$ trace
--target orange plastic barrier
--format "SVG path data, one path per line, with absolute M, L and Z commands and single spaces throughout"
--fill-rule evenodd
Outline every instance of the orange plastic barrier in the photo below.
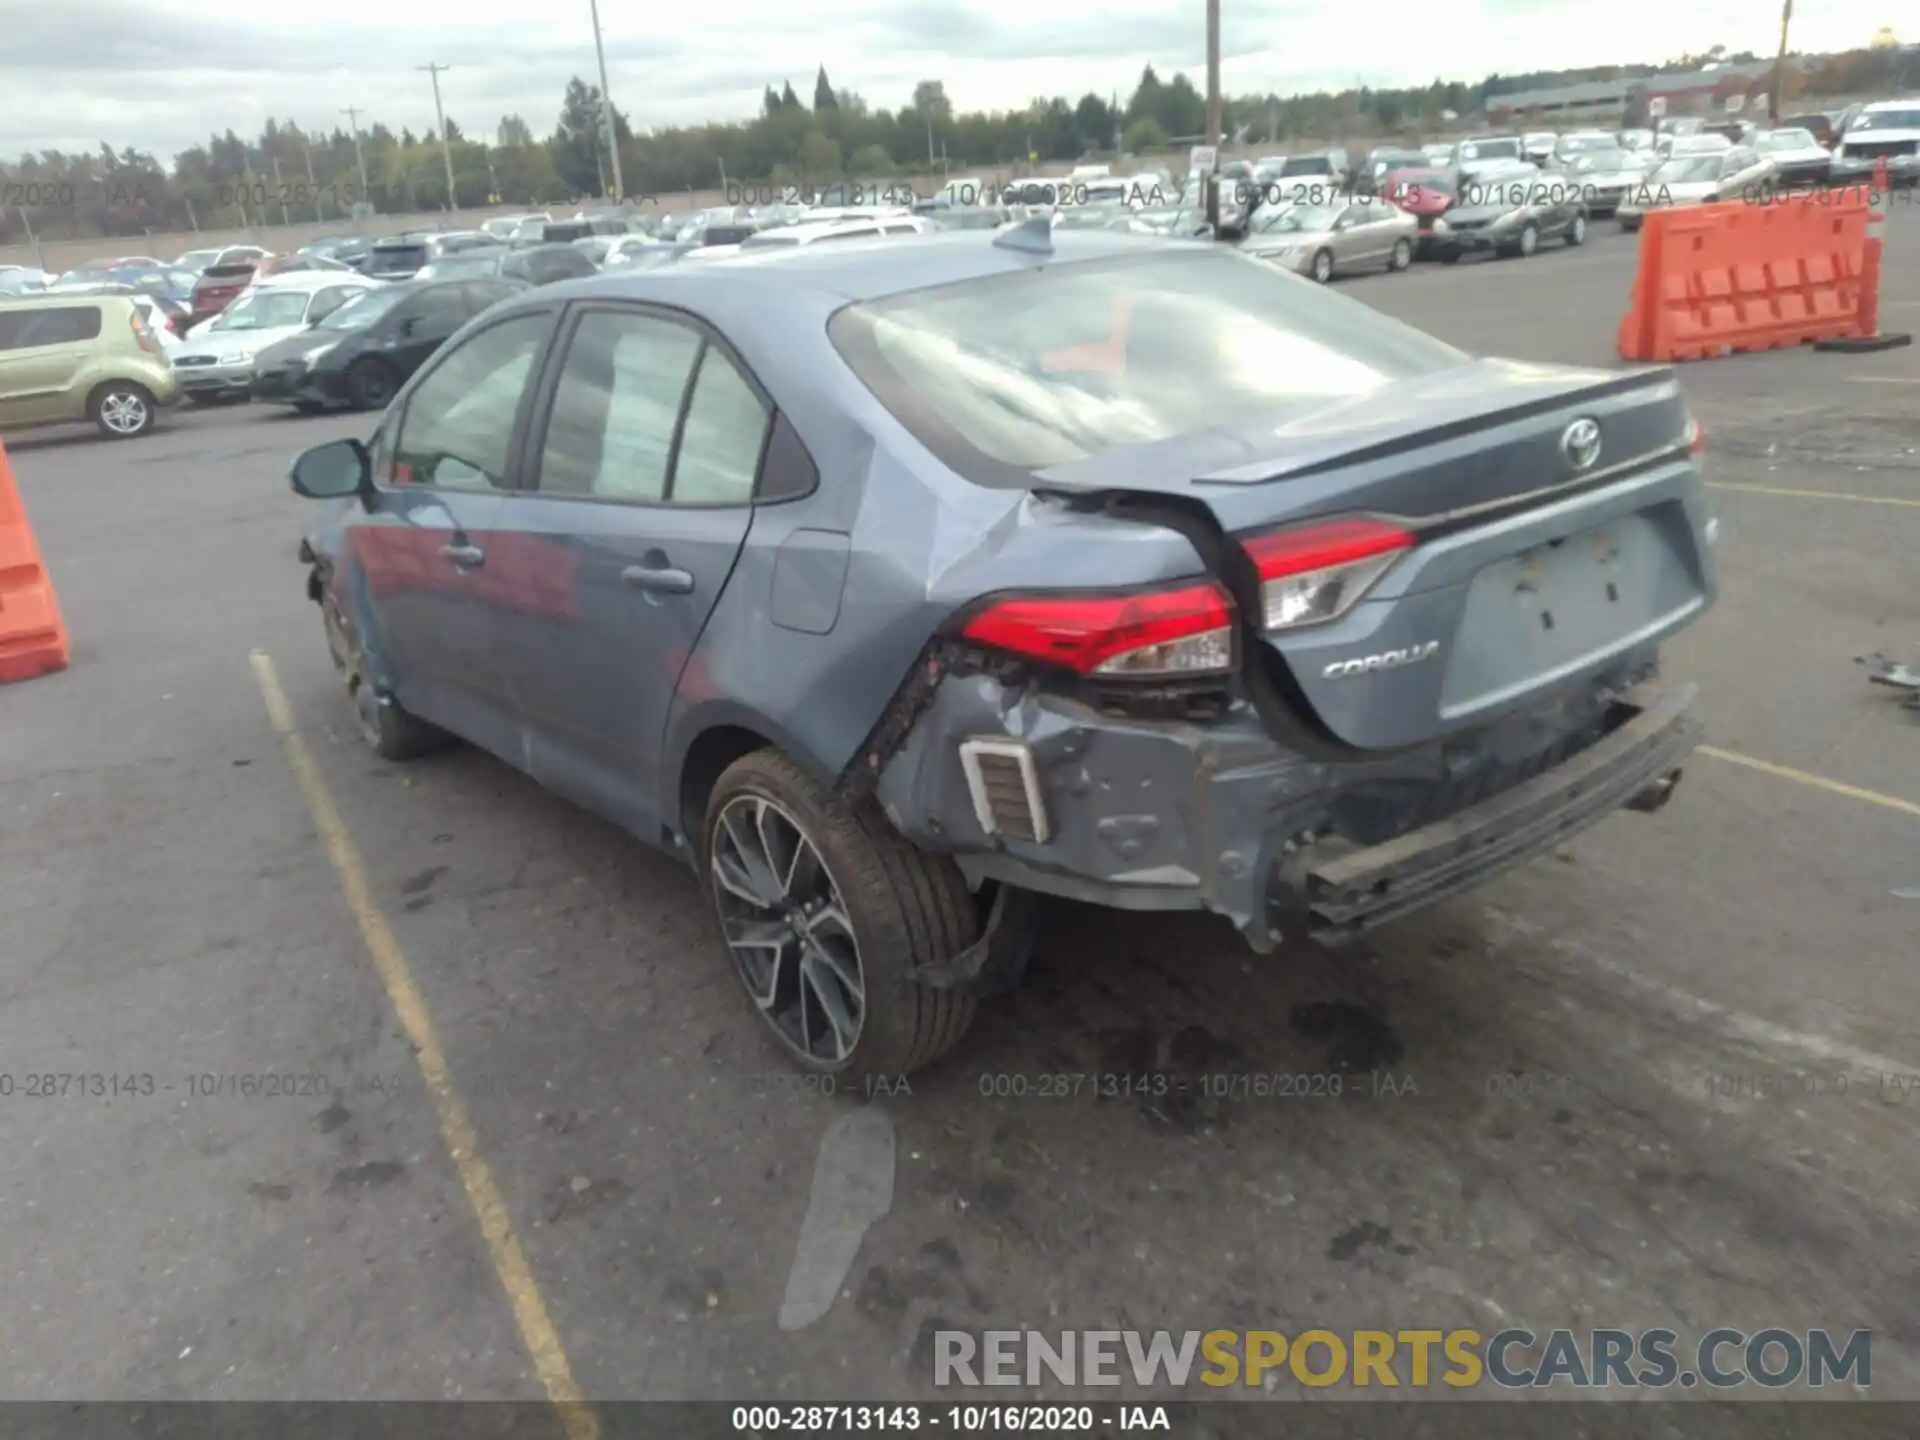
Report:
M 18 492 L 4 446 L 0 443 L 0 683 L 23 680 L 65 669 L 69 663 L 71 642 Z
M 1869 275 L 1868 227 L 1872 208 L 1867 190 L 1858 187 L 1815 195 L 1795 195 L 1766 205 L 1738 201 L 1645 212 L 1638 267 L 1628 311 L 1618 331 L 1619 354 L 1625 360 L 1667 362 L 1786 347 L 1814 341 L 1867 338 L 1877 333 L 1877 278 Z

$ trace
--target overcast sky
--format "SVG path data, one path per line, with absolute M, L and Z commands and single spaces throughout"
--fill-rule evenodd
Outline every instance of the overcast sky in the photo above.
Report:
M 330 0 L 324 5 L 233 4 L 231 0 L 56 0 L 15 18 L 0 49 L 0 158 L 27 150 L 134 146 L 168 158 L 218 129 L 253 135 L 269 115 L 312 127 L 344 124 L 340 106 L 359 105 L 364 121 L 423 130 L 435 120 L 429 77 L 411 68 L 434 60 L 454 68 L 440 78 L 447 111 L 467 131 L 491 133 L 501 114 L 519 112 L 540 135 L 552 130 L 568 77 L 595 75 L 589 0 L 464 0 L 457 10 L 379 0 Z M 612 98 L 639 128 L 742 118 L 755 112 L 764 85 L 788 80 L 809 101 L 816 66 L 878 107 L 898 107 L 921 78 L 940 78 L 959 109 L 1016 108 L 1038 95 L 1128 92 L 1147 62 L 1165 76 L 1184 68 L 1204 83 L 1203 0 L 1107 0 L 1068 7 L 1020 0 L 708 0 L 695 4 L 601 0 Z M 1776 45 L 1777 8 L 1766 0 L 1223 0 L 1223 86 L 1230 93 L 1394 85 L 1592 64 L 1654 61 L 1717 44 L 1767 54 Z M 1862 46 L 1910 0 L 1797 0 L 1794 48 L 1826 51 Z

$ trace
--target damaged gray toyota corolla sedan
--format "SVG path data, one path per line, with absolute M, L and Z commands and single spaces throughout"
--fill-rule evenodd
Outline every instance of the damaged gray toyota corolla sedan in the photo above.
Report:
M 1130 909 L 1217 911 L 1262 952 L 1295 935 L 1335 944 L 1476 884 L 1621 809 L 1662 804 L 1696 738 L 1688 690 L 1655 686 L 1658 645 L 1704 612 L 1717 587 L 1694 426 L 1671 371 L 1608 373 L 1475 359 L 1337 294 L 1221 248 L 1090 231 L 1048 235 L 1044 220 L 1004 232 L 859 242 L 544 288 L 494 307 L 454 338 L 396 399 L 370 443 L 334 441 L 295 462 L 294 489 L 338 502 L 302 547 L 328 636 L 368 740 L 396 759 L 458 734 L 695 865 L 746 993 L 794 1061 L 818 1072 L 903 1073 L 955 1044 L 983 994 L 1018 978 L 1039 893 Z

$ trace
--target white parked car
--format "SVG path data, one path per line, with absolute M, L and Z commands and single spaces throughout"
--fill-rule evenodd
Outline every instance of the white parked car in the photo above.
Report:
M 1832 179 L 1843 183 L 1870 180 L 1877 162 L 1886 161 L 1890 183 L 1910 185 L 1920 181 L 1920 99 L 1876 102 L 1865 106 L 1847 125 L 1832 153 Z
M 188 401 L 201 405 L 250 397 L 256 355 L 267 347 L 302 332 L 382 282 L 348 272 L 317 270 L 291 272 L 257 282 L 230 303 L 220 314 L 192 328 L 185 341 L 170 357 Z
M 1616 213 L 1624 230 L 1637 231 L 1649 209 L 1700 204 L 1763 194 L 1778 178 L 1772 161 L 1751 147 L 1729 147 L 1725 149 L 1677 153 L 1651 174 L 1619 203 Z
M 757 233 L 733 248 L 743 255 L 785 250 L 830 241 L 926 233 L 934 228 L 931 222 L 905 214 L 899 215 L 805 223 L 779 227 Z

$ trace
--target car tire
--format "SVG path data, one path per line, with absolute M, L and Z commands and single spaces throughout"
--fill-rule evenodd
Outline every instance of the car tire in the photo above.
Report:
M 1539 241 L 1539 229 L 1533 222 L 1529 221 L 1522 228 L 1517 239 L 1509 252 L 1512 257 L 1525 259 L 1530 258 L 1537 252 Z
M 293 402 L 293 408 L 297 413 L 307 416 L 319 415 L 325 412 L 326 407 L 322 402 L 309 400 L 298 400 Z
M 1323 249 L 1313 255 L 1311 263 L 1312 278 L 1319 283 L 1329 283 L 1334 275 L 1334 258 L 1331 251 Z
M 384 361 L 370 356 L 353 362 L 346 375 L 347 393 L 354 408 L 361 410 L 385 409 L 398 391 L 398 377 L 391 366 Z
M 207 393 L 189 391 L 187 395 L 188 403 L 197 408 L 210 408 L 220 401 L 223 397 Z
M 1462 252 L 1455 250 L 1441 252 L 1438 257 L 1444 265 L 1457 265 L 1462 260 Z
M 132 439 L 152 431 L 157 419 L 157 406 L 151 393 L 144 386 L 128 381 L 107 381 L 96 387 L 89 398 L 88 413 L 102 434 L 112 439 Z
M 953 958 L 979 937 L 981 916 L 954 862 L 911 845 L 868 803 L 848 804 L 775 749 L 747 754 L 720 775 L 702 818 L 697 858 L 730 964 L 788 1062 L 808 1073 L 856 1079 L 904 1075 L 928 1065 L 959 1042 L 977 1014 L 977 996 L 959 989 L 930 987 L 915 979 L 916 970 Z M 751 932 L 777 922 L 798 929 L 771 944 Z M 804 884 L 794 877 L 802 862 L 814 873 Z M 779 873 L 779 856 L 790 857 L 784 878 Z M 826 1012 L 838 1007 L 839 1024 Z
M 1407 269 L 1412 263 L 1414 250 L 1412 243 L 1403 239 L 1395 242 L 1389 256 L 1388 269 L 1395 272 Z
M 1631 220 L 1624 218 L 1619 221 L 1622 232 L 1631 233 L 1636 233 L 1640 228 L 1640 222 L 1637 220 Z
M 1587 223 L 1585 215 L 1576 215 L 1571 222 L 1566 238 L 1566 244 L 1570 247 L 1577 247 L 1585 244 Z
M 371 749 L 383 759 L 400 763 L 449 748 L 455 741 L 449 733 L 409 713 L 391 696 L 382 695 L 374 684 L 358 628 L 345 621 L 336 598 L 328 593 L 321 601 L 323 621 L 331 657 L 346 686 L 357 730 Z

